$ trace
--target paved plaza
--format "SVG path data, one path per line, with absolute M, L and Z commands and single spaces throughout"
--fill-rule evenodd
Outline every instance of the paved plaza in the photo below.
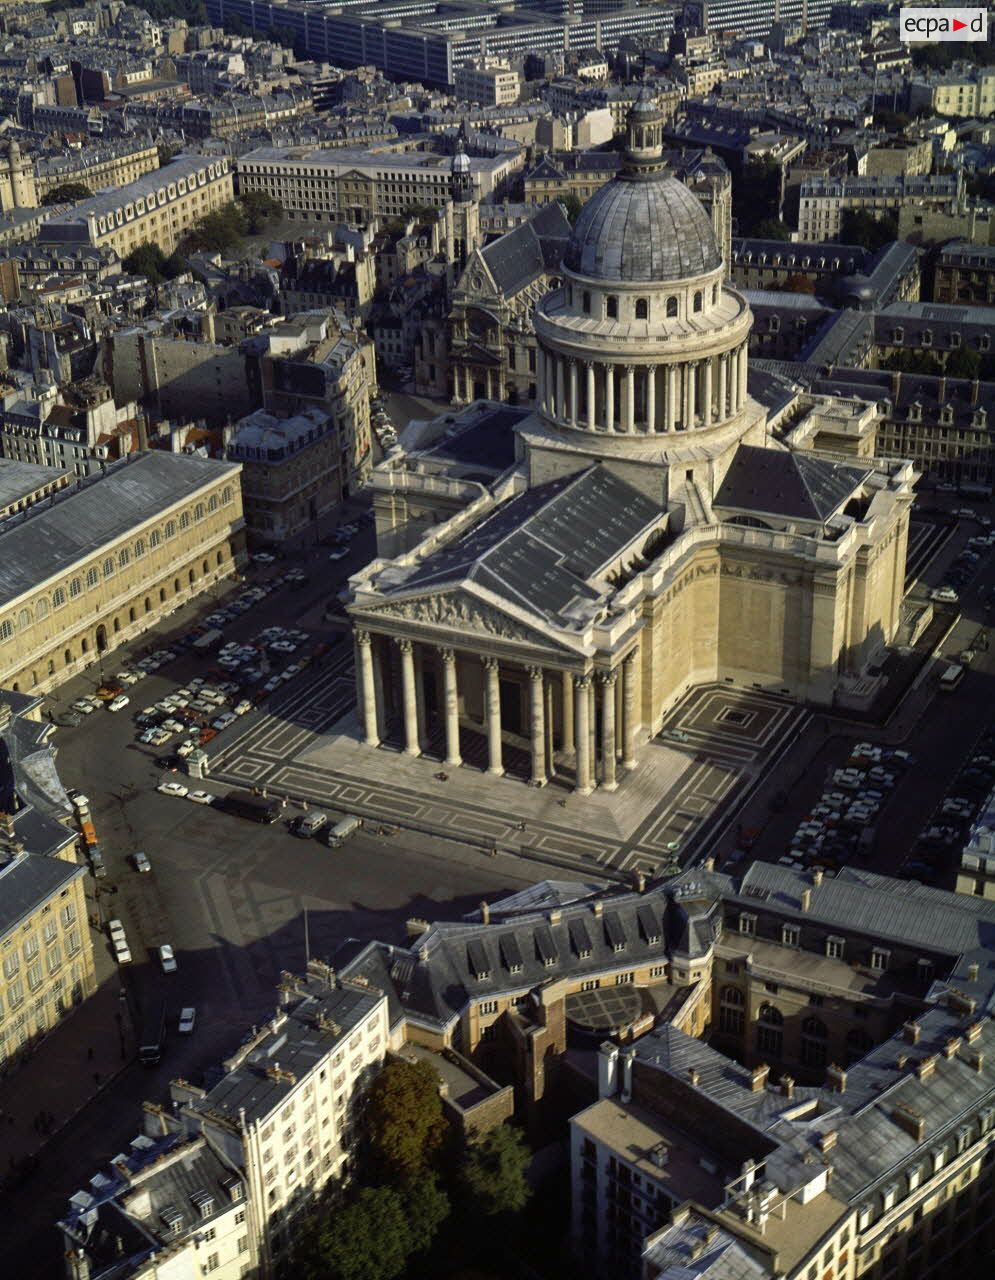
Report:
M 472 765 L 444 772 L 429 759 L 413 759 L 389 747 L 372 750 L 360 742 L 354 711 L 355 683 L 351 655 L 343 652 L 309 682 L 281 692 L 264 713 L 258 713 L 211 758 L 211 778 L 292 798 L 462 842 L 516 852 L 584 874 L 653 873 L 674 860 L 685 862 L 703 847 L 784 744 L 796 737 L 808 715 L 793 703 L 771 694 L 721 687 L 697 689 L 676 709 L 666 729 L 687 735 L 677 742 L 663 734 L 640 750 L 638 764 L 614 793 L 599 790 L 583 798 L 558 779 L 537 790 L 512 777 L 495 778 Z

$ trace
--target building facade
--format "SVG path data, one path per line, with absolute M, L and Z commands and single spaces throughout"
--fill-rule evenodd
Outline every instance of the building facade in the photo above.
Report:
M 155 451 L 138 455 L 84 482 L 80 488 L 58 495 L 45 508 L 31 508 L 0 526 L 0 558 L 5 565 L 0 602 L 0 679 L 7 687 L 33 693 L 51 690 L 125 641 L 136 638 L 177 606 L 233 573 L 244 557 L 244 530 L 238 465 Z
M 844 464 L 770 441 L 765 412 L 747 393 L 748 347 L 752 317 L 743 297 L 723 284 L 725 266 L 707 213 L 685 185 L 665 175 L 660 142 L 661 114 L 648 102 L 632 111 L 626 168 L 589 202 L 575 226 L 563 258 L 561 285 L 536 306 L 537 412 L 517 424 L 516 464 L 445 527 L 388 564 L 380 560 L 352 580 L 351 603 L 364 740 L 371 749 L 391 737 L 410 755 L 438 754 L 453 768 L 462 760 L 464 732 L 485 739 L 489 772 L 505 772 L 505 749 L 528 760 L 527 778 L 535 786 L 562 772 L 583 795 L 598 785 L 612 792 L 634 764 L 639 744 L 658 732 L 670 707 L 696 684 L 724 681 L 768 689 L 819 705 L 832 705 L 840 677 L 858 672 L 895 637 L 901 601 L 913 472 L 901 464 Z M 402 483 L 391 462 L 384 483 Z
M 517 102 L 521 91 L 520 75 L 505 62 L 497 61 L 486 61 L 482 64 L 468 64 L 457 69 L 455 73 L 455 94 L 460 100 L 487 106 L 503 106 Z
M 166 165 L 113 192 L 99 194 L 45 220 L 38 235 L 42 242 L 75 245 L 110 246 L 123 258 L 144 242 L 156 243 L 166 254 L 172 253 L 185 233 L 207 214 L 231 202 L 234 198 L 233 175 L 226 157 L 179 157 Z

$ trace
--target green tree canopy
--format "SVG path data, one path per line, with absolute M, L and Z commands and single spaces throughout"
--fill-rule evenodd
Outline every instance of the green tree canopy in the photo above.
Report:
M 442 1145 L 446 1131 L 436 1073 L 427 1062 L 392 1061 L 386 1065 L 371 1085 L 367 1098 L 366 1125 L 371 1154 L 375 1165 L 388 1178 L 403 1180 L 413 1178 L 430 1166 Z
M 948 376 L 973 380 L 979 378 L 982 364 L 981 357 L 973 347 L 962 346 L 951 352 L 946 362 L 945 371 Z
M 571 192 L 559 200 L 564 209 L 571 225 L 575 224 L 583 207 L 583 203 L 575 193 Z
M 167 258 L 158 244 L 144 242 L 136 247 L 122 262 L 123 269 L 128 274 L 145 276 L 151 284 L 158 284 L 165 280 L 172 279 L 186 271 L 187 267 L 183 258 L 177 250 Z
M 764 218 L 757 223 L 754 230 L 755 238 L 789 242 L 791 238 L 791 229 L 782 220 L 775 218 Z
M 394 1280 L 404 1269 L 410 1250 L 410 1231 L 403 1198 L 397 1190 L 387 1187 L 368 1187 L 361 1190 L 351 1204 L 322 1211 L 305 1222 L 298 1233 L 295 1260 L 299 1275 L 306 1280 Z
M 243 215 L 245 232 L 250 235 L 258 235 L 282 220 L 284 213 L 283 205 L 271 195 L 261 192 L 246 192 L 237 198 Z
M 46 206 L 68 202 L 73 202 L 89 198 L 93 194 L 89 187 L 80 182 L 67 182 L 51 189 L 43 199 L 42 204 Z
M 475 1210 L 486 1216 L 522 1211 L 532 1191 L 525 1177 L 530 1159 L 530 1153 L 520 1130 L 510 1124 L 502 1124 L 493 1129 L 481 1140 L 469 1147 L 462 1171 L 462 1180 Z
M 420 1253 L 429 1248 L 442 1225 L 450 1215 L 451 1204 L 448 1196 L 434 1176 L 419 1176 L 404 1185 L 402 1193 L 409 1229 L 408 1247 L 411 1253 Z
M 870 210 L 846 210 L 842 213 L 840 239 L 843 244 L 858 244 L 873 252 L 894 241 L 898 238 L 897 220 L 893 215 L 886 213 L 877 218 Z

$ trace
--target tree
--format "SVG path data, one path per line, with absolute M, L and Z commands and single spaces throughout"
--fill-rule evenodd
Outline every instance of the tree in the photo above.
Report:
M 814 296 L 816 292 L 815 285 L 811 278 L 801 273 L 794 273 L 787 278 L 782 287 L 781 291 L 788 293 L 799 293 Z
M 981 357 L 975 349 L 967 346 L 962 346 L 949 354 L 944 371 L 948 376 L 973 380 L 979 378 L 982 364 Z
M 893 214 L 885 213 L 878 218 L 870 210 L 860 209 L 856 210 L 845 210 L 842 215 L 840 237 L 842 243 L 859 245 L 873 252 L 896 240 L 898 236 L 897 221 Z
M 282 204 L 269 194 L 261 192 L 246 192 L 237 198 L 244 217 L 245 231 L 251 235 L 258 235 L 283 219 L 284 211 Z
M 353 1202 L 340 1208 L 326 1209 L 306 1221 L 296 1235 L 295 1263 L 303 1280 L 392 1280 L 403 1271 L 410 1251 L 411 1230 L 406 1217 L 404 1201 L 399 1192 L 389 1187 L 368 1187 L 361 1190 Z
M 128 274 L 145 276 L 151 284 L 158 284 L 165 280 L 173 279 L 187 270 L 187 264 L 179 251 L 175 251 L 167 258 L 158 244 L 144 242 L 136 247 L 122 262 L 123 270 Z
M 404 1185 L 402 1193 L 405 1211 L 409 1227 L 409 1251 L 413 1253 L 423 1252 L 429 1248 L 442 1225 L 450 1215 L 451 1205 L 449 1198 L 434 1176 L 420 1176 Z
M 247 221 L 245 214 L 237 203 L 233 202 L 204 215 L 187 233 L 183 239 L 183 248 L 185 252 L 204 250 L 218 252 L 240 248 Z
M 761 239 L 776 240 L 786 242 L 791 242 L 791 230 L 782 220 L 774 218 L 766 218 L 760 220 L 756 225 L 754 233 L 756 238 Z
M 79 201 L 91 197 L 93 193 L 88 186 L 79 182 L 67 182 L 51 189 L 43 199 L 42 203 L 46 206 L 62 203 Z
M 560 203 L 563 207 L 567 217 L 571 225 L 575 224 L 583 207 L 583 203 L 575 193 L 571 192 L 564 197 L 560 199 Z
M 389 1063 L 374 1080 L 367 1095 L 366 1131 L 374 1163 L 387 1178 L 403 1180 L 415 1177 L 430 1165 L 442 1145 L 446 1130 L 436 1072 L 427 1062 L 402 1060 Z
M 525 1177 L 531 1154 L 519 1129 L 504 1123 L 489 1132 L 484 1139 L 470 1147 L 462 1171 L 462 1180 L 476 1210 L 486 1216 L 521 1212 L 528 1200 L 532 1191 Z
M 164 166 L 179 153 L 182 148 L 177 144 L 171 144 L 160 141 L 157 145 L 157 149 L 158 159 L 160 167 Z

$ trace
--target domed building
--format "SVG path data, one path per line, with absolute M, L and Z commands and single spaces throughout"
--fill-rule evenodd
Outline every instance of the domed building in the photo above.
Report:
M 694 686 L 724 682 L 830 707 L 843 676 L 858 676 L 897 634 L 914 474 L 908 464 L 876 463 L 859 441 L 851 458 L 812 450 L 815 431 L 773 432 L 766 409 L 748 394 L 748 342 L 752 319 L 746 300 L 729 286 L 711 222 L 695 195 L 663 170 L 660 114 L 650 102 L 639 102 L 631 114 L 623 171 L 593 196 L 577 220 L 562 260 L 562 283 L 535 306 L 537 409 L 521 412 L 514 433 L 514 456 L 499 474 L 470 464 L 489 450 L 484 427 L 450 471 L 415 449 L 387 460 L 374 479 L 378 494 L 423 529 L 351 580 L 361 732 L 371 749 L 392 736 L 408 755 L 429 754 L 454 769 L 467 759 L 498 776 L 510 767 L 537 786 L 558 774 L 581 792 L 617 789 L 675 704 Z

